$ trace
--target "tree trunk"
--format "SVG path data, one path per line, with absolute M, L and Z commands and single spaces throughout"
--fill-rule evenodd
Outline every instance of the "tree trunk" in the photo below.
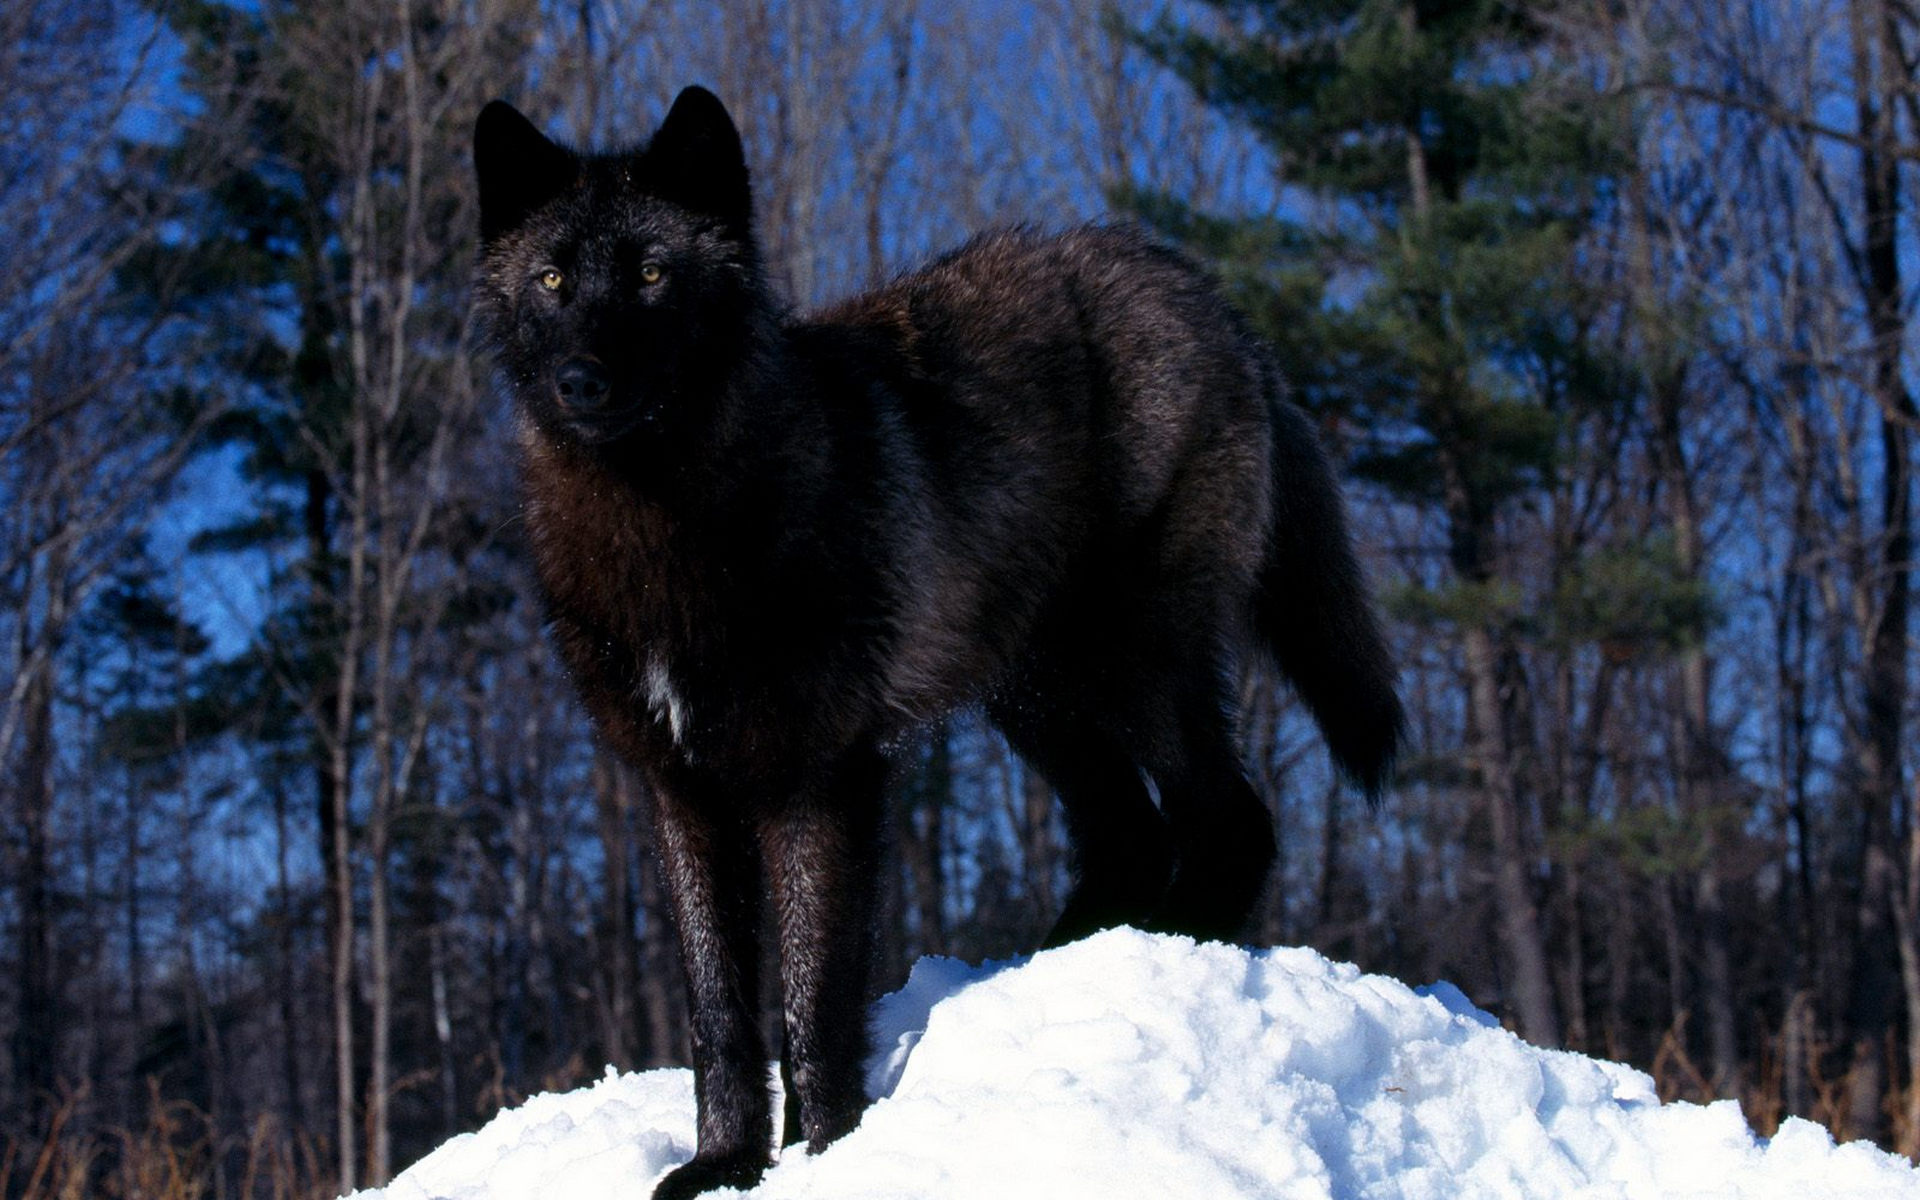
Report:
M 126 876 L 125 913 L 127 950 L 128 1010 L 131 1032 L 135 1040 L 144 1038 L 147 1024 L 145 923 L 143 907 L 141 863 L 144 857 L 140 827 L 140 816 L 147 806 L 147 789 L 142 785 L 130 799 L 124 813 L 123 868 Z M 130 1104 L 127 1116 L 129 1124 L 139 1117 Z
M 605 932 L 597 965 L 602 1051 L 608 1061 L 623 1071 L 639 1065 L 634 1045 L 640 1033 L 636 1010 L 638 977 L 637 962 L 639 942 L 632 883 L 634 805 L 629 771 L 602 747 L 597 747 L 593 772 L 596 824 L 603 860 L 603 896 L 600 904 L 605 915 Z
M 1341 881 L 1342 835 L 1344 822 L 1341 801 L 1343 785 L 1336 779 L 1326 789 L 1323 805 L 1320 879 L 1317 890 L 1316 944 L 1325 944 L 1324 939 L 1331 937 L 1333 927 L 1339 916 L 1337 903 Z
M 327 923 L 329 936 L 330 985 L 336 1098 L 335 1126 L 338 1185 L 342 1193 L 355 1190 L 357 1151 L 355 1111 L 353 1001 L 354 927 L 348 803 L 343 764 L 336 762 L 326 781 L 329 786 L 327 817 L 322 826 L 327 836 L 329 874 L 326 884 Z
M 1712 661 L 1698 642 L 1683 649 L 1678 665 L 1680 698 L 1677 745 L 1683 811 L 1699 824 L 1703 840 L 1701 862 L 1693 880 L 1693 897 L 1701 945 L 1702 1003 L 1706 1016 L 1712 1080 L 1717 1095 L 1739 1097 L 1746 1081 L 1739 1048 L 1729 919 L 1724 898 L 1724 846 L 1731 807 L 1731 771 L 1711 720 Z M 1660 450 L 1669 516 L 1681 572 L 1689 579 L 1699 578 L 1703 555 L 1691 483 L 1687 473 L 1679 416 L 1678 381 L 1673 381 L 1661 397 L 1658 417 Z
M 1915 406 L 1902 373 L 1904 329 L 1898 237 L 1900 205 L 1893 108 L 1905 78 L 1893 11 L 1883 2 L 1854 6 L 1852 28 L 1861 161 L 1864 270 L 1861 278 L 1872 337 L 1872 386 L 1880 411 L 1882 465 L 1879 552 L 1860 565 L 1871 574 L 1856 581 L 1866 600 L 1855 607 L 1866 620 L 1859 782 L 1860 890 L 1855 913 L 1854 959 L 1849 1014 L 1848 1134 L 1883 1139 L 1887 1126 L 1883 1103 L 1889 1088 L 1884 1061 L 1891 1027 L 1896 955 L 1915 956 L 1910 942 L 1889 953 L 1889 941 L 1914 935 L 1913 919 L 1893 920 L 1893 903 L 1906 897 L 1894 851 L 1894 811 L 1904 800 L 1901 735 L 1905 701 L 1911 555 L 1909 430 L 1915 420 Z M 1920 1020 L 1920 984 L 1908 990 L 1909 1019 Z
M 281 1067 L 286 1098 L 287 1120 L 293 1129 L 305 1129 L 306 1121 L 300 1063 L 300 1048 L 303 1043 L 298 1016 L 295 956 L 295 919 L 291 890 L 289 817 L 286 792 L 276 780 L 271 786 L 276 839 L 277 961 L 277 1003 L 281 1027 L 280 1034 Z
M 371 1025 L 369 1055 L 367 1185 L 381 1187 L 389 1180 L 391 1167 L 391 1139 L 392 1051 L 391 884 L 389 876 L 390 814 L 384 801 L 376 799 L 367 839 L 370 876 L 367 943 Z
M 1526 834 L 1526 797 L 1515 761 L 1512 716 L 1502 672 L 1503 650 L 1493 615 L 1475 615 L 1462 622 L 1461 638 L 1466 679 L 1469 752 L 1482 802 L 1486 805 L 1493 841 L 1497 927 L 1512 1008 L 1524 1037 L 1539 1046 L 1556 1047 L 1562 1040 L 1554 1004 L 1550 968 L 1532 880 L 1531 855 Z M 1444 454 L 1450 563 L 1460 584 L 1485 589 L 1495 578 L 1491 550 L 1492 515 L 1475 491 L 1459 458 L 1450 448 Z M 1436 404 L 1446 425 L 1446 401 Z
M 54 756 L 53 683 L 54 657 L 46 656 L 27 685 L 23 727 L 24 740 L 16 789 L 21 855 L 19 881 L 19 1008 L 10 1046 L 14 1073 L 29 1136 L 46 1133 L 54 1102 L 57 1077 L 55 1058 L 61 1021 L 56 980 L 49 820 L 54 796 L 52 773 Z
M 1661 878 L 1658 882 L 1659 914 L 1666 961 L 1667 1004 L 1669 1032 L 1677 1034 L 1683 1031 L 1690 1016 L 1684 942 L 1679 904 L 1675 894 L 1682 882 L 1673 878 Z
M 1055 885 L 1061 857 L 1054 835 L 1055 799 L 1053 789 L 1042 774 L 1021 761 L 1021 833 L 1020 846 L 1024 884 L 1028 900 L 1026 909 L 1031 925 L 1020 933 L 1029 944 L 1036 943 L 1059 915 L 1062 902 Z M 950 776 L 943 782 L 949 792 L 951 788 L 950 772 L 945 771 L 944 750 L 942 770 Z
M 1567 1017 L 1567 1048 L 1593 1054 L 1586 984 L 1589 968 L 1585 907 L 1583 903 L 1583 870 L 1576 862 L 1563 870 L 1562 891 L 1566 924 L 1564 974 L 1561 992 Z
M 311 710 L 319 843 L 322 870 L 334 1076 L 334 1120 L 337 1181 L 342 1192 L 354 1190 L 357 1141 L 354 1108 L 354 1041 L 352 1021 L 353 914 L 347 781 L 349 723 L 342 724 L 341 708 L 351 713 L 351 697 L 341 671 L 342 658 L 330 665 L 321 669 L 313 683 Z M 337 613 L 336 580 L 327 566 L 332 556 L 332 485 L 323 470 L 307 471 L 303 516 L 309 597 L 317 613 Z M 318 300 L 307 305 L 307 321 L 323 324 Z
M 1494 838 L 1496 895 L 1500 909 L 1498 931 L 1506 963 L 1514 1010 L 1523 1037 L 1541 1047 L 1555 1047 L 1560 1041 L 1549 969 L 1532 882 L 1524 828 L 1525 804 L 1518 785 L 1506 729 L 1506 707 L 1501 697 L 1494 636 L 1486 626 L 1476 623 L 1465 628 L 1463 638 L 1475 739 L 1471 751 Z
M 1808 659 L 1813 643 L 1813 581 L 1806 567 L 1813 540 L 1813 486 L 1816 476 L 1804 408 L 1789 408 L 1785 424 L 1793 491 L 1788 546 L 1774 627 L 1774 668 L 1778 733 L 1777 770 L 1784 794 L 1780 839 L 1786 872 L 1781 894 L 1787 918 L 1782 922 L 1792 941 L 1783 989 L 1787 999 L 1782 1032 L 1782 1103 L 1785 1112 L 1803 1117 L 1813 1116 L 1814 1044 L 1819 1031 L 1816 981 L 1821 976 L 1822 940 L 1816 937 L 1816 892 L 1809 784 L 1812 772 L 1813 721 L 1808 702 L 1811 672 Z M 1795 406 L 1807 404 L 1804 386 L 1791 399 Z
M 910 804 L 911 837 L 907 841 L 909 870 L 911 874 L 917 933 L 912 952 L 913 956 L 948 953 L 950 946 L 946 915 L 947 883 L 945 867 L 946 811 L 952 791 L 951 730 L 943 725 L 937 732 L 922 779 Z M 1026 839 L 1031 853 L 1034 845 L 1031 835 Z
M 19 976 L 17 1021 L 9 1045 L 24 1127 L 32 1137 L 50 1130 L 59 1079 L 57 1061 L 63 1025 L 56 945 L 51 821 L 55 799 L 56 732 L 55 709 L 59 650 L 73 613 L 69 577 L 72 565 L 65 540 L 54 539 L 43 557 L 25 575 L 27 603 L 18 619 L 21 640 L 13 661 L 27 665 L 21 704 L 21 751 L 14 786 L 20 850 L 18 881 Z M 23 452 L 47 462 L 53 452 L 45 439 L 35 439 Z M 37 574 L 42 609 L 37 630 L 28 618 Z

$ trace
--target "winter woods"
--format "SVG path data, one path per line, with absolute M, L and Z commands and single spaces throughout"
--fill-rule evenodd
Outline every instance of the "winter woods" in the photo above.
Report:
M 622 1066 L 684 1060 L 680 988 L 639 784 L 596 747 L 542 636 L 517 524 L 508 415 L 467 352 L 467 288 L 476 225 L 467 134 L 482 103 L 506 95 L 564 139 L 611 145 L 651 127 L 682 83 L 713 86 L 743 124 L 773 276 L 797 304 L 838 296 L 998 222 L 1136 218 L 1208 263 L 1251 314 L 1345 463 L 1359 537 L 1391 616 L 1415 733 L 1393 797 L 1377 815 L 1338 787 L 1294 702 L 1248 663 L 1245 761 L 1277 817 L 1283 863 L 1264 931 L 1417 983 L 1445 977 L 1531 1038 L 1634 1061 L 1676 1096 L 1738 1096 L 1761 1129 L 1789 1111 L 1914 1154 L 1920 1142 L 1920 863 L 1912 725 L 1913 187 L 1920 157 L 1919 22 L 1895 3 L 1082 4 L 401 2 L 0 4 L 0 204 L 10 232 L 0 295 L 0 1160 L 9 1194 L 136 1191 L 135 1174 L 171 1153 L 181 1194 L 281 1194 L 376 1182 L 513 1097 Z M 895 788 L 880 940 L 889 984 L 920 954 L 1001 955 L 1028 948 L 1054 917 L 1067 868 L 1044 787 L 964 715 L 905 752 Z

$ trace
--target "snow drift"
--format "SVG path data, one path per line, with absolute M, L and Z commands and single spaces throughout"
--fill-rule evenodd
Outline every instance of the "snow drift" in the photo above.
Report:
M 972 967 L 950 960 L 922 960 L 905 988 L 877 1004 L 869 1090 L 877 1099 L 857 1130 L 817 1157 L 790 1148 L 751 1197 L 964 1200 L 1181 1198 L 1462 1200 L 1468 1198 L 1920 1199 L 1920 1172 L 1864 1142 L 1836 1147 L 1821 1127 L 1792 1118 L 1769 1140 L 1755 1138 L 1734 1103 L 1660 1105 L 1648 1076 L 1621 1065 L 1533 1047 L 1506 1032 L 1447 983 L 1418 991 L 1299 948 L 1255 951 L 1118 929 L 1020 962 Z M 644 1200 L 654 1180 L 694 1150 L 694 1109 L 690 1073 L 668 1070 L 615 1076 L 573 1093 L 540 1095 L 437 1150 L 367 1200 Z

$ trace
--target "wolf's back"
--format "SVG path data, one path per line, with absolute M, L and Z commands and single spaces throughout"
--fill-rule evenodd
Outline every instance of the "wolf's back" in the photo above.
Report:
M 1316 719 L 1337 766 L 1375 801 L 1388 783 L 1406 723 L 1395 685 L 1395 671 L 1350 539 L 1337 479 L 1310 422 L 1297 407 L 1276 397 L 1273 401 L 1273 516 L 1268 554 L 1255 597 L 1254 623 L 1288 681 Z

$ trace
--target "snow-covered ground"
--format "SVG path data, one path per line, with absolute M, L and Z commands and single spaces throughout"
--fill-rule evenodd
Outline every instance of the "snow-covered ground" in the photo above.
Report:
M 1532 1047 L 1501 1029 L 1448 984 L 1417 990 L 1298 948 L 1254 951 L 1117 929 L 1016 963 L 972 967 L 950 960 L 921 961 L 905 988 L 878 1003 L 869 1089 L 877 1099 L 857 1130 L 817 1157 L 789 1150 L 751 1197 L 912 1200 L 1228 1200 L 1553 1198 L 1920 1199 L 1920 1172 L 1863 1142 L 1836 1147 L 1821 1127 L 1790 1119 L 1771 1140 L 1756 1139 L 1733 1104 L 1658 1104 L 1650 1077 L 1620 1065 Z M 434 1152 L 368 1200 L 645 1200 L 655 1179 L 694 1150 L 694 1107 L 689 1073 L 677 1070 L 615 1075 L 573 1093 L 540 1095 Z

